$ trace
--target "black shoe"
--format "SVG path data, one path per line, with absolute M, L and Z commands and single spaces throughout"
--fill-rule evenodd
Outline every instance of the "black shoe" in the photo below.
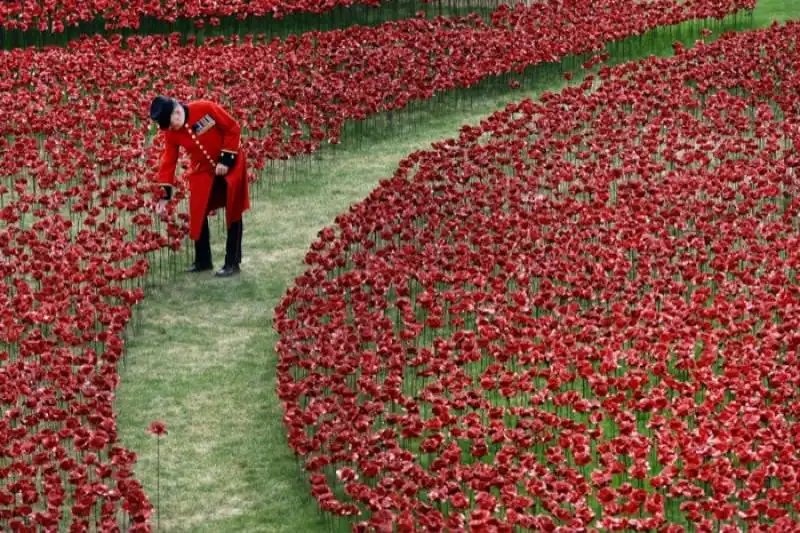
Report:
M 197 263 L 193 263 L 183 272 L 188 273 L 195 273 L 212 270 L 214 266 L 210 264 L 208 265 L 198 265 Z
M 230 277 L 240 272 L 240 268 L 238 265 L 234 266 L 229 266 L 225 265 L 215 273 L 215 277 Z

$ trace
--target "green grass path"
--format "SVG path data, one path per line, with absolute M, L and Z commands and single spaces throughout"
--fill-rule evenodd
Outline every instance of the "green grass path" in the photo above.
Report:
M 165 420 L 169 432 L 160 445 L 160 529 L 164 531 L 309 533 L 328 530 L 287 445 L 281 421 L 282 410 L 275 393 L 276 336 L 272 329 L 272 311 L 294 278 L 303 271 L 302 259 L 319 230 L 352 204 L 366 197 L 382 178 L 390 176 L 403 157 L 438 140 L 456 136 L 461 124 L 474 123 L 507 103 L 534 93 L 508 91 L 491 98 L 480 99 L 469 111 L 453 109 L 400 114 L 395 119 L 416 126 L 394 136 L 382 134 L 379 139 L 357 143 L 347 140 L 335 151 L 328 148 L 298 167 L 293 180 L 260 185 L 252 210 L 245 215 L 243 272 L 239 278 L 218 281 L 210 274 L 177 276 L 173 281 L 149 292 L 143 304 L 141 326 L 129 343 L 116 403 L 121 442 L 139 454 L 136 475 L 156 504 L 156 440 L 144 432 L 151 420 Z M 760 0 L 754 19 L 759 27 L 800 15 L 800 0 Z M 224 250 L 224 233 L 211 231 L 215 263 L 221 266 Z M 561 82 L 555 80 L 543 89 L 556 90 Z

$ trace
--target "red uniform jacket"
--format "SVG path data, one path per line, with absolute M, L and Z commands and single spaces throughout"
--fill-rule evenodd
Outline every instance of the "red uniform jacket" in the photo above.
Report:
M 190 239 L 199 240 L 205 216 L 209 210 L 225 207 L 227 227 L 241 219 L 243 212 L 250 208 L 248 179 L 246 173 L 246 156 L 240 149 L 240 127 L 236 120 L 220 106 L 207 100 L 198 100 L 188 104 L 188 112 L 185 125 L 181 130 L 163 130 L 165 146 L 158 175 L 158 184 L 174 187 L 179 146 L 185 148 L 191 157 L 191 166 L 186 177 L 189 183 Z M 233 156 L 236 161 L 225 176 L 227 184 L 227 198 L 210 198 L 215 176 L 215 166 L 220 162 L 229 161 Z

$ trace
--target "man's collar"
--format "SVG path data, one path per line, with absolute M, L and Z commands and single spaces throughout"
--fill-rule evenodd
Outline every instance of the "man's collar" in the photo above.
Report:
M 189 109 L 188 105 L 181 103 L 180 104 L 184 110 L 185 115 L 185 119 L 184 128 L 186 124 L 190 124 Z

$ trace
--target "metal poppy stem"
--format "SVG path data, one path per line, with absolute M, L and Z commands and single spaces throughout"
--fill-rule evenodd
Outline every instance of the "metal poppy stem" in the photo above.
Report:
M 157 522 L 156 531 L 160 531 L 160 510 L 161 512 L 160 503 L 160 436 L 157 436 L 157 481 L 156 504 L 156 508 Z

